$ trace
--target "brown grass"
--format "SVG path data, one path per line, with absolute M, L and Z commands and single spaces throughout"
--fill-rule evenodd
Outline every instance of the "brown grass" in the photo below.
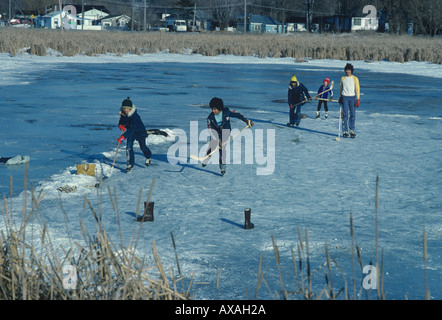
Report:
M 434 38 L 407 36 L 397 36 L 373 33 L 337 34 L 310 34 L 302 33 L 282 35 L 266 35 L 211 33 L 116 32 L 100 31 L 66 31 L 38 29 L 21 29 L 7 28 L 0 31 L 0 52 L 6 52 L 14 56 L 24 49 L 31 54 L 38 55 L 46 55 L 48 49 L 54 50 L 65 56 L 73 56 L 78 54 L 93 55 L 112 53 L 117 54 L 139 54 L 160 52 L 180 53 L 189 52 L 206 56 L 227 55 L 269 57 L 290 57 L 303 60 L 307 58 L 320 59 L 390 61 L 400 62 L 415 61 L 424 61 L 442 64 L 442 38 Z

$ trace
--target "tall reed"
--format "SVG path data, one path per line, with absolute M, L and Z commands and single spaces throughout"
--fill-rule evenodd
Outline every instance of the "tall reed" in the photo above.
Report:
M 315 269 L 311 269 L 310 260 L 308 231 L 306 228 L 304 239 L 298 226 L 298 231 L 297 256 L 293 248 L 291 250 L 291 256 L 294 282 L 289 284 L 285 281 L 281 271 L 282 266 L 281 257 L 275 238 L 272 235 L 272 240 L 282 293 L 284 299 L 294 299 L 317 300 L 323 299 L 334 300 L 338 299 L 347 300 L 360 300 L 364 298 L 371 300 L 371 288 L 365 288 L 362 280 L 364 265 L 360 247 L 355 241 L 353 213 L 350 211 L 350 223 L 352 283 L 352 295 L 349 291 L 347 279 L 345 273 L 337 262 L 332 256 L 327 243 L 324 244 L 325 254 L 325 261 Z M 370 275 L 376 279 L 376 299 L 381 300 L 386 300 L 387 298 L 384 287 L 384 272 L 383 253 L 379 254 L 378 214 L 379 190 L 379 178 L 377 175 L 376 180 L 374 221 L 375 227 L 375 264 L 374 264 L 376 275 Z M 431 299 L 430 292 L 427 281 L 427 236 L 424 228 L 423 235 L 424 281 L 425 294 L 424 299 Z M 258 291 L 266 281 L 264 275 L 265 273 L 262 267 L 262 255 L 258 271 L 258 280 L 255 297 L 258 297 Z M 323 272 L 325 286 L 321 289 L 320 284 L 316 284 L 315 288 L 313 288 L 313 282 L 319 283 L 316 277 L 319 271 Z M 339 274 L 343 284 L 342 287 L 336 287 L 340 281 L 335 281 L 334 273 Z M 356 260 L 360 269 L 359 274 L 356 270 Z M 270 294 L 274 296 L 269 287 L 267 287 Z M 369 265 L 373 265 L 370 260 Z
M 82 54 L 88 55 L 111 54 L 140 54 L 161 52 L 195 54 L 207 56 L 227 55 L 267 57 L 290 57 L 301 61 L 308 59 L 365 60 L 376 61 L 384 60 L 397 62 L 418 61 L 424 61 L 442 64 L 442 39 L 421 37 L 391 35 L 374 33 L 340 34 L 316 34 L 302 33 L 278 35 L 266 34 L 249 34 L 203 33 L 121 32 L 99 31 L 61 31 L 44 29 L 27 29 L 3 28 L 0 32 L 0 52 L 5 52 L 15 56 L 24 51 L 34 55 L 45 55 L 51 50 L 65 56 L 72 56 Z
M 45 195 L 41 192 L 37 195 L 34 190 L 30 190 L 30 205 L 28 207 L 25 195 L 22 213 L 18 223 L 14 222 L 17 214 L 9 205 L 5 195 L 3 199 L 5 229 L 0 232 L 0 300 L 163 300 L 190 299 L 189 289 L 192 284 L 190 280 L 187 290 L 179 290 L 177 284 L 186 280 L 181 274 L 178 279 L 172 274 L 167 275 L 162 263 L 154 241 L 152 247 L 152 253 L 155 262 L 155 266 L 147 266 L 144 260 L 137 256 L 133 248 L 115 245 L 108 236 L 101 223 L 102 214 L 100 203 L 95 209 L 88 199 L 84 198 L 84 210 L 90 210 L 96 222 L 96 233 L 90 234 L 82 221 L 80 223 L 84 241 L 72 243 L 70 247 L 56 247 L 39 207 Z M 117 197 L 108 189 L 118 222 Z M 155 267 L 161 276 L 157 279 L 149 276 Z M 72 273 L 64 273 L 65 266 L 73 266 Z M 67 220 L 66 213 L 62 205 L 60 210 Z M 40 236 L 33 234 L 38 229 Z

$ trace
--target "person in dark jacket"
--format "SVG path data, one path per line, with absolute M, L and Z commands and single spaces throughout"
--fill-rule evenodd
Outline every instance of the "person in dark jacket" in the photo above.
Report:
M 308 90 L 303 84 L 298 81 L 295 74 L 291 79 L 289 86 L 288 93 L 288 103 L 290 108 L 289 113 L 289 123 L 287 123 L 287 126 L 299 126 L 301 119 L 301 108 L 305 103 L 306 98 L 309 100 L 311 100 Z
M 139 144 L 140 148 L 146 158 L 145 162 L 146 166 L 149 166 L 151 162 L 151 150 L 147 146 L 145 141 L 148 136 L 146 129 L 140 117 L 137 112 L 136 106 L 132 102 L 129 97 L 123 101 L 120 111 L 120 117 L 118 125 L 122 132 L 121 136 L 117 140 L 120 145 L 123 140 L 127 140 L 126 152 L 127 156 L 127 165 L 126 172 L 130 172 L 132 170 L 134 163 L 134 155 L 133 146 L 135 139 Z
M 243 115 L 224 106 L 223 100 L 217 97 L 213 97 L 210 102 L 209 105 L 212 110 L 207 119 L 207 123 L 211 138 L 209 143 L 209 147 L 206 153 L 208 155 L 218 147 L 220 148 L 219 157 L 219 164 L 222 176 L 226 171 L 226 153 L 223 147 L 223 143 L 227 142 L 230 136 L 231 125 L 230 120 L 231 117 L 237 118 L 245 122 L 250 127 L 254 125 L 252 121 L 244 117 Z M 202 166 L 206 166 L 210 158 L 210 156 L 203 161 Z

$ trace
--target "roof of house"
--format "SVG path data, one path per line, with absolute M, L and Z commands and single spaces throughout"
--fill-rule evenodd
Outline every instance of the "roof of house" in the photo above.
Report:
M 110 12 L 105 6 L 99 5 L 84 5 L 84 12 L 86 12 L 95 9 L 99 11 L 101 11 L 105 13 L 110 14 Z M 77 12 L 77 14 L 82 13 L 82 5 L 73 5 L 75 8 Z
M 128 16 L 124 14 L 120 14 L 122 15 L 109 15 L 101 19 L 102 21 L 107 20 L 111 20 L 115 19 L 124 18 L 129 20 L 132 19 Z
M 61 16 L 59 15 L 62 14 L 62 19 L 63 18 L 67 16 L 71 18 L 72 19 L 77 19 L 77 17 L 70 14 L 64 14 L 63 16 L 63 11 L 53 11 L 55 12 L 51 12 L 41 17 L 44 18 L 52 18 L 57 16 Z
M 267 25 L 281 25 L 281 23 L 275 19 L 267 15 L 251 15 L 247 17 L 249 18 L 250 23 L 259 23 Z

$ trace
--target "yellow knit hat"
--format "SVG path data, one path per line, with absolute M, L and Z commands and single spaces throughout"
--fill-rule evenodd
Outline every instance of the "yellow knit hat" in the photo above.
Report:
M 293 82 L 297 82 L 297 79 L 295 75 L 293 75 L 290 81 Z

